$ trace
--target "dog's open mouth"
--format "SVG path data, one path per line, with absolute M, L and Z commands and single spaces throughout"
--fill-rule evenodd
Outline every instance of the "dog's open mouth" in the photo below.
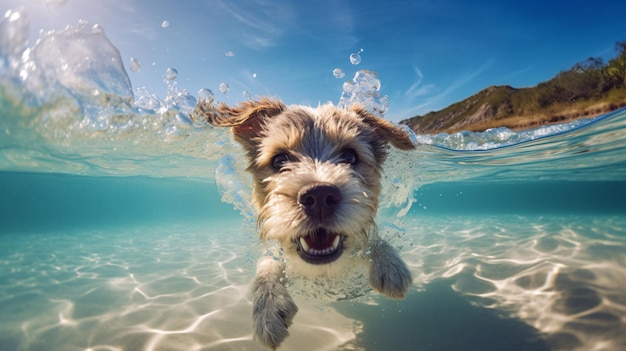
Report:
M 320 228 L 304 236 L 297 239 L 297 251 L 299 255 L 305 262 L 313 264 L 324 264 L 332 262 L 339 258 L 341 256 L 343 249 L 342 239 L 340 235 L 336 233 L 330 232 L 322 228 Z

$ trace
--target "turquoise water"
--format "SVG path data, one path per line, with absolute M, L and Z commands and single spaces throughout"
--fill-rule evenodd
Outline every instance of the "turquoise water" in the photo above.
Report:
M 227 133 L 191 123 L 188 114 L 197 98 L 178 86 L 175 77 L 167 81 L 168 95 L 160 99 L 143 88 L 133 90 L 114 49 L 101 31 L 79 26 L 48 34 L 46 45 L 33 46 L 31 58 L 17 60 L 4 50 L 0 67 L 0 294 L 0 350 L 261 350 L 252 339 L 250 284 L 260 250 L 249 200 L 250 185 L 241 161 L 241 152 Z M 414 152 L 392 151 L 385 167 L 384 187 L 378 223 L 384 236 L 399 249 L 414 275 L 414 284 L 405 301 L 390 300 L 363 289 L 350 298 L 330 290 L 310 291 L 307 283 L 295 281 L 290 288 L 300 309 L 282 350 L 624 350 L 626 343 L 626 109 L 597 118 L 520 132 L 503 129 L 448 135 L 413 135 L 418 147 Z M 51 43 L 73 41 L 80 37 L 99 45 L 75 48 L 102 64 L 83 72 L 58 69 L 47 58 Z M 357 89 L 343 95 L 353 101 L 368 96 Z

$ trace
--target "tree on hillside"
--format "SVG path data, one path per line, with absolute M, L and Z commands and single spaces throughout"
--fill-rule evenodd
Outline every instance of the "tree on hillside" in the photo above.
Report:
M 626 41 L 620 41 L 622 42 L 617 42 L 615 46 L 617 51 L 619 52 L 619 55 L 609 61 L 606 67 L 606 74 L 609 80 L 613 85 L 626 88 Z
M 536 92 L 537 100 L 541 107 L 546 107 L 558 103 L 563 103 L 572 102 L 581 99 L 587 99 L 601 96 L 612 89 L 626 87 L 626 41 L 616 43 L 616 49 L 620 54 L 612 59 L 605 65 L 601 58 L 591 58 L 576 64 L 570 69 L 559 73 L 551 80 L 538 84 Z

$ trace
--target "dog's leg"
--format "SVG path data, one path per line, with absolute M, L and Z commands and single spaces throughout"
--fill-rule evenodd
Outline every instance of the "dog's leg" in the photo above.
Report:
M 277 260 L 271 257 L 264 257 L 257 263 L 257 273 L 252 286 L 253 292 L 253 324 L 255 338 L 272 349 L 276 349 L 288 335 L 288 328 L 298 310 L 298 308 L 290 296 L 284 284 L 281 280 L 285 275 L 284 273 L 285 265 L 283 261 Z
M 400 299 L 404 297 L 406 292 L 412 283 L 412 276 L 406 265 L 392 246 L 388 244 L 385 240 L 379 239 L 371 245 L 369 276 L 369 283 L 375 290 L 392 298 Z

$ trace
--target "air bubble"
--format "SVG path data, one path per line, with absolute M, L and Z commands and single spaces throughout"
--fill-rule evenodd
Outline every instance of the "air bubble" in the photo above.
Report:
M 206 88 L 203 88 L 198 91 L 197 96 L 198 103 L 206 105 L 207 104 L 212 104 L 214 99 L 214 95 L 212 91 L 211 90 Z
M 225 56 L 230 57 L 234 57 L 235 55 L 236 54 L 232 51 L 226 51 L 225 54 Z
M 170 81 L 176 79 L 178 75 L 178 73 L 176 69 L 172 68 L 168 68 L 165 73 L 165 78 Z
M 161 27 L 164 28 L 168 28 L 170 26 L 170 22 L 166 20 L 165 20 L 161 23 Z
M 244 90 L 242 94 L 247 100 L 251 100 L 251 94 L 246 90 Z
M 350 55 L 350 61 L 353 65 L 357 65 L 360 64 L 361 60 L 361 56 L 360 55 L 364 50 L 361 48 L 359 51 Z
M 229 91 L 229 85 L 226 83 L 223 82 L 219 84 L 219 91 L 224 94 L 227 94 Z
M 345 77 L 345 73 L 341 68 L 337 68 L 333 70 L 333 76 L 338 79 L 344 78 Z
M 256 72 L 255 74 L 254 72 L 252 75 L 252 78 L 256 78 L 257 76 Z
M 97 24 L 95 24 L 92 28 L 92 33 L 98 34 L 100 33 L 104 33 L 104 31 L 103 27 Z
M 130 61 L 130 69 L 131 71 L 136 73 L 140 71 L 141 69 L 141 62 L 139 59 L 135 58 L 131 58 Z

